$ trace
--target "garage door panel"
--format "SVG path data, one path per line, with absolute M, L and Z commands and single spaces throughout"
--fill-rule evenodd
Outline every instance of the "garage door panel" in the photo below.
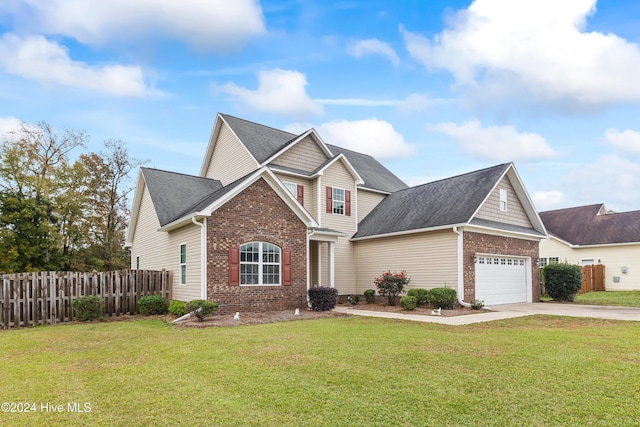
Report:
M 486 305 L 525 302 L 527 301 L 527 285 L 526 262 L 522 259 L 507 257 L 478 257 L 475 267 L 476 279 L 475 287 L 476 289 L 476 299 L 484 301 Z

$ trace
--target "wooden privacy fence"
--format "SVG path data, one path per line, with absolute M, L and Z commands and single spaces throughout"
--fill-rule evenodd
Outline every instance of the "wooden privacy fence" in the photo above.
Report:
M 580 294 L 585 293 L 593 291 L 605 291 L 605 268 L 603 264 L 595 264 L 593 265 L 588 265 L 582 266 L 583 279 L 582 289 L 577 293 Z
M 105 315 L 138 314 L 137 303 L 140 297 L 148 295 L 161 295 L 170 300 L 171 294 L 172 275 L 170 271 L 127 270 L 103 272 L 42 272 L 9 274 L 1 275 L 0 302 L 0 327 L 4 329 L 15 327 L 62 323 L 75 320 L 71 302 L 79 297 L 89 295 L 103 297 Z

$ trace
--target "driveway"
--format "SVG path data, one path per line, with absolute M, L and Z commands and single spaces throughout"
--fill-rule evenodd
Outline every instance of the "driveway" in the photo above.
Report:
M 436 323 L 448 325 L 463 325 L 539 314 L 563 316 L 583 317 L 633 321 L 640 321 L 640 308 L 583 305 L 552 303 L 527 303 L 496 305 L 491 307 L 492 311 L 453 317 L 445 317 L 403 313 L 380 312 L 367 310 L 359 310 L 349 307 L 336 306 L 335 311 L 355 315 L 408 320 L 422 322 Z

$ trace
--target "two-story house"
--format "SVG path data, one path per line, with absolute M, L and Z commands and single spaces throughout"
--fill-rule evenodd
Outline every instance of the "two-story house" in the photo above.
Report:
M 373 287 L 373 279 L 386 269 L 405 270 L 412 277 L 411 287 L 454 287 L 462 300 L 484 299 L 487 304 L 531 301 L 537 298 L 538 270 L 536 266 L 539 241 L 547 235 L 513 164 L 509 163 L 411 188 L 370 156 L 325 143 L 314 129 L 296 135 L 224 114 L 218 114 L 198 177 L 148 168 L 140 169 L 127 238 L 133 269 L 169 269 L 174 271 L 173 299 L 185 301 L 202 298 L 218 301 L 224 311 L 285 309 L 305 307 L 308 287 L 321 285 L 336 287 L 341 295 L 359 293 Z

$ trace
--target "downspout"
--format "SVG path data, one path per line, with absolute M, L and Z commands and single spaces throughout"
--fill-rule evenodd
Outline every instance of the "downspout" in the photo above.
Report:
M 461 231 L 459 231 L 457 226 L 453 227 L 453 231 L 457 236 L 457 259 L 458 267 L 457 265 L 458 273 L 458 302 L 461 306 L 468 307 L 472 305 L 464 301 L 463 302 L 464 294 L 464 270 L 463 247 L 463 235 Z
M 306 246 L 306 250 L 307 256 L 306 255 L 307 273 L 306 288 L 307 292 L 306 293 L 307 305 L 309 309 L 311 308 L 311 304 L 309 296 L 310 282 L 310 273 L 311 275 L 310 268 L 310 236 L 313 232 L 313 230 L 307 230 Z
M 201 299 L 207 300 L 206 279 L 206 231 L 205 222 L 206 220 L 201 223 L 196 220 L 194 215 L 191 219 L 194 224 L 200 226 L 201 230 L 201 239 L 200 237 L 201 245 Z

